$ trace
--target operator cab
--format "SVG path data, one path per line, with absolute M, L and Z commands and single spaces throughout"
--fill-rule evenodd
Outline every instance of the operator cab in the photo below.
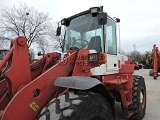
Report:
M 103 30 L 102 26 L 98 24 L 97 17 L 92 17 L 92 14 L 91 13 L 83 15 L 71 20 L 70 23 L 70 24 L 67 28 L 66 26 L 65 40 L 64 38 L 65 43 L 64 50 L 68 50 L 70 49 L 77 50 L 83 48 L 87 48 L 91 50 L 94 49 L 98 52 L 104 52 L 104 43 L 103 34 Z
M 68 18 L 64 18 L 61 22 L 61 24 L 65 26 L 64 45 L 64 52 L 68 50 L 78 50 L 82 48 L 86 48 L 90 50 L 95 50 L 97 53 L 102 52 L 107 54 L 107 65 L 103 65 L 105 69 L 105 71 L 109 70 L 118 70 L 118 64 L 117 51 L 118 53 L 117 46 L 116 27 L 116 23 L 120 21 L 120 20 L 116 18 L 117 19 L 111 18 L 111 17 L 106 14 L 108 13 L 103 12 L 103 7 L 93 7 L 88 10 L 75 15 Z M 57 35 L 60 35 L 60 27 L 58 27 L 57 31 Z M 102 73 L 97 73 L 100 74 Z

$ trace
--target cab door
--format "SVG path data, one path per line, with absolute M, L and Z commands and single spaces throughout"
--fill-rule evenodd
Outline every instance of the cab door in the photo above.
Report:
M 107 71 L 113 71 L 118 70 L 118 60 L 117 51 L 118 53 L 117 48 L 117 44 L 116 29 L 116 22 L 110 18 L 108 17 L 106 28 L 106 46 L 107 62 Z

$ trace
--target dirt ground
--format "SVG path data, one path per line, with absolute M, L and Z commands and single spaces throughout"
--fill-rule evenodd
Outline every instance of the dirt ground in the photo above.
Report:
M 147 93 L 147 99 L 146 114 L 144 118 L 142 119 L 145 120 L 160 120 L 160 76 L 156 79 L 158 80 L 154 80 L 153 77 L 149 76 L 149 70 L 151 69 L 142 69 L 138 70 L 135 70 L 134 74 L 136 75 L 140 75 L 144 77 L 146 85 Z M 128 120 L 123 117 L 121 107 L 119 103 L 116 103 L 116 108 L 117 120 Z

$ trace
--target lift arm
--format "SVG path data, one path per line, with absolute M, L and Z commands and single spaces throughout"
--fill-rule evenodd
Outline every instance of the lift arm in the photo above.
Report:
M 19 119 L 28 120 L 33 120 L 37 118 L 41 110 L 50 100 L 66 90 L 66 88 L 58 87 L 54 86 L 55 80 L 59 77 L 75 76 L 79 75 L 81 76 L 85 75 L 86 76 L 90 76 L 90 69 L 99 65 L 105 62 L 104 54 L 100 53 L 96 54 L 90 54 L 89 50 L 84 49 L 77 51 L 72 50 L 68 50 L 66 55 L 64 59 L 60 61 L 60 57 L 58 53 L 54 53 L 50 54 L 48 53 L 41 59 L 34 63 L 30 65 L 29 60 L 28 53 L 28 49 L 26 39 L 23 37 L 19 37 L 12 41 L 11 48 L 10 52 L 6 56 L 0 65 L 0 70 L 3 75 L 1 80 L 4 81 L 6 80 L 8 84 L 5 86 L 10 89 L 5 94 L 7 97 L 9 92 L 10 95 L 10 101 L 4 103 L 8 105 L 4 109 L 0 110 L 1 115 L 0 118 L 2 120 L 15 120 Z M 4 102 L 4 96 L 0 97 L 0 107 Z M 84 65 L 76 65 L 76 61 L 78 63 L 84 63 Z M 3 69 L 7 63 L 7 69 L 3 70 Z M 79 59 L 86 55 L 85 59 Z M 88 60 L 88 56 L 91 55 Z M 96 57 L 98 59 L 92 59 Z

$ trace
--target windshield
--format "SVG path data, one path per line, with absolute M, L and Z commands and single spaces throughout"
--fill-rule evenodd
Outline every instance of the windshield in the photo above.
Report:
M 80 16 L 70 21 L 70 25 L 67 27 L 65 29 L 66 33 L 65 31 L 64 51 L 71 49 L 76 50 L 83 48 L 94 49 L 98 52 L 100 52 L 104 51 L 104 47 L 103 34 L 102 26 L 100 25 L 98 25 L 98 18 L 96 17 L 92 17 L 92 14 L 85 14 L 87 15 Z

